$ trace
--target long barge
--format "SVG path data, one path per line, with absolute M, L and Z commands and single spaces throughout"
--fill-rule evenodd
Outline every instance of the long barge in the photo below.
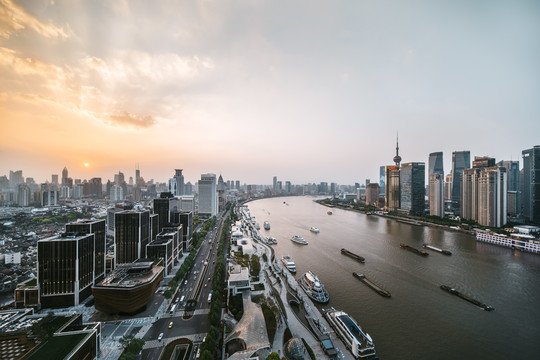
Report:
M 429 254 L 425 251 L 421 249 L 417 249 L 405 244 L 402 243 L 400 244 L 401 248 L 402 248 L 417 254 L 422 256 L 427 257 Z
M 472 298 L 468 296 L 463 294 L 455 289 L 450 287 L 446 285 L 441 285 L 440 288 L 445 291 L 449 293 L 457 296 L 479 307 L 486 311 L 491 311 L 496 310 L 491 306 L 487 305 L 478 300 Z
M 365 262 L 365 258 L 359 255 L 353 253 L 349 251 L 344 248 L 342 248 L 341 251 L 341 253 L 350 257 L 362 263 L 364 263 Z
M 441 253 L 449 256 L 453 254 L 450 251 L 441 249 L 428 244 L 423 244 L 424 247 Z
M 364 274 L 353 272 L 353 276 L 355 277 L 371 288 L 380 295 L 386 297 L 391 297 L 391 294 L 378 285 L 366 278 Z

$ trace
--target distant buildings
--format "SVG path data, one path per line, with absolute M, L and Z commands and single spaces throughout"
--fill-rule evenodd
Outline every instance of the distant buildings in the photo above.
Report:
M 217 187 L 215 174 L 202 174 L 200 179 L 198 183 L 199 197 L 199 214 L 202 215 L 213 216 L 217 215 L 218 209 Z
M 183 169 L 175 169 L 175 174 L 173 178 L 169 180 L 169 190 L 172 194 L 176 196 L 180 196 L 184 195 L 184 177 L 182 173 Z
M 385 175 L 386 173 L 385 182 L 385 208 L 389 211 L 397 211 L 400 207 L 400 175 L 399 166 L 392 165 L 386 166 Z

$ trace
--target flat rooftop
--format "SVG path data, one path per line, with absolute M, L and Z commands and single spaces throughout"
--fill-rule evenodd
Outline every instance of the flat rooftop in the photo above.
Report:
M 159 273 L 163 271 L 163 266 L 153 265 L 152 261 L 138 261 L 137 262 L 119 265 L 108 275 L 94 287 L 116 287 L 127 288 L 137 286 L 152 281 Z

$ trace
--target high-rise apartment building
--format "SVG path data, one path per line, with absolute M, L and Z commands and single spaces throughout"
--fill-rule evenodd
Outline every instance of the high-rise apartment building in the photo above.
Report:
M 400 174 L 399 176 L 400 188 L 400 209 L 407 210 L 410 214 L 419 216 L 424 214 L 425 206 L 425 163 L 421 162 L 411 162 L 402 164 L 399 170 Z
M 87 220 L 80 222 L 66 224 L 66 233 L 90 234 L 94 234 L 94 276 L 95 282 L 99 281 L 104 277 L 105 273 L 106 240 L 106 223 L 104 219 L 102 220 Z
M 475 157 L 473 161 L 473 168 L 477 168 L 494 167 L 495 165 L 495 158 L 491 158 L 487 156 L 480 157 L 476 156 Z
M 218 209 L 218 205 L 216 175 L 214 174 L 202 174 L 201 179 L 198 183 L 199 197 L 199 214 L 204 215 L 213 216 L 217 215 Z
M 523 216 L 528 220 L 537 224 L 540 224 L 540 144 L 530 149 L 522 150 L 523 166 L 522 198 L 523 210 Z
M 115 213 L 115 232 L 114 236 L 115 248 L 115 264 L 119 264 L 130 263 L 141 258 L 146 257 L 146 246 L 149 242 L 150 232 L 150 215 L 149 211 L 144 211 L 127 210 Z
M 464 169 L 470 168 L 470 151 L 456 151 L 452 153 L 452 176 L 451 195 L 452 207 L 456 214 L 461 214 L 461 194 L 462 174 Z
M 507 218 L 507 178 L 506 169 L 501 167 L 475 167 L 477 168 L 465 169 L 463 172 L 462 191 L 462 218 L 477 221 L 480 225 L 496 227 L 500 227 L 506 224 Z
M 429 175 L 429 200 L 430 216 L 436 216 L 442 218 L 444 217 L 444 178 L 443 174 L 437 173 L 433 173 Z
M 519 161 L 501 161 L 497 163 L 497 166 L 505 168 L 507 173 L 507 185 L 508 191 L 507 200 L 508 214 L 512 216 L 516 216 L 521 214 L 521 191 L 520 176 Z
M 378 206 L 379 197 L 380 191 L 380 187 L 378 183 L 368 183 L 366 186 L 366 203 L 367 205 Z
M 175 169 L 175 174 L 173 178 L 174 180 L 174 189 L 170 188 L 170 192 L 174 195 L 176 196 L 180 196 L 184 195 L 184 177 L 182 173 L 183 169 Z
M 65 307 L 77 305 L 91 294 L 91 286 L 94 281 L 94 234 L 86 234 L 82 235 L 71 233 L 63 233 L 37 242 L 38 250 L 37 278 L 40 301 L 43 308 L 51 308 Z

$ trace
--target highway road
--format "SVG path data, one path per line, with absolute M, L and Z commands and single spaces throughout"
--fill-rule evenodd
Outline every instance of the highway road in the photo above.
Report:
M 159 319 L 154 322 L 143 338 L 146 342 L 142 355 L 142 359 L 158 359 L 163 347 L 170 341 L 179 337 L 186 337 L 192 340 L 197 347 L 193 353 L 193 359 L 197 349 L 210 327 L 208 320 L 209 305 L 208 298 L 212 285 L 212 278 L 214 271 L 220 237 L 225 216 L 220 216 L 216 221 L 216 225 L 208 232 L 194 260 L 193 268 L 183 283 L 180 284 L 172 303 L 177 303 L 172 315 L 170 309 Z M 187 320 L 183 319 L 185 302 L 191 298 L 197 298 L 197 303 L 194 316 Z M 160 334 L 164 333 L 162 339 L 158 340 Z M 171 321 L 173 325 L 169 328 Z M 183 296 L 184 300 L 180 302 Z

